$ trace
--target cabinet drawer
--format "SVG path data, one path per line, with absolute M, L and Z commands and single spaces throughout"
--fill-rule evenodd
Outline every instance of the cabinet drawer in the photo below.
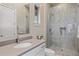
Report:
M 43 44 L 42 44 L 39 46 L 33 49 L 28 52 L 27 52 L 21 56 L 36 56 L 43 48 L 44 50 L 45 44 L 44 42 Z
M 46 47 L 41 48 L 40 51 L 35 55 L 38 56 L 45 56 L 45 50 L 44 52 L 45 48 Z

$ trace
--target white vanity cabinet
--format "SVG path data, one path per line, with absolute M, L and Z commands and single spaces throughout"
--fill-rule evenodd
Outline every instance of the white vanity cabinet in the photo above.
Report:
M 0 42 L 14 39 L 18 36 L 17 35 L 16 30 L 17 32 L 16 25 L 16 16 L 15 11 L 17 10 L 13 9 L 12 9 L 8 7 L 5 5 L 0 4 Z
M 22 55 L 23 56 L 45 56 L 45 50 L 44 52 L 45 48 L 45 43 L 42 44 L 34 48 Z

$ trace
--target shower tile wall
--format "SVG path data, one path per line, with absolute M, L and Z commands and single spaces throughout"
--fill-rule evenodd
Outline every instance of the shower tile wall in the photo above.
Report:
M 76 35 L 78 34 L 78 30 L 79 22 L 79 3 L 77 7 L 76 10 L 77 8 L 76 17 L 77 15 L 76 19 L 77 27 L 77 32 L 76 30 L 77 34 Z M 75 46 L 76 50 L 78 50 L 79 52 L 79 38 L 77 37 L 76 37 L 75 42 Z
M 76 22 L 77 16 L 76 12 L 77 14 L 77 8 L 75 4 L 60 4 L 60 5 L 53 7 L 50 8 L 49 20 L 48 21 L 48 27 L 47 25 L 48 31 L 47 29 L 48 33 L 47 32 L 48 36 L 48 47 L 52 46 L 53 47 L 54 46 L 64 48 L 69 48 L 70 49 L 75 48 L 75 42 L 77 31 L 77 25 L 76 27 L 77 23 Z M 66 27 L 66 31 L 63 31 L 62 36 L 60 33 L 60 27 Z M 72 28 L 71 29 L 69 33 L 68 31 L 68 25 L 71 24 L 72 24 Z M 50 30 L 51 28 L 51 32 Z

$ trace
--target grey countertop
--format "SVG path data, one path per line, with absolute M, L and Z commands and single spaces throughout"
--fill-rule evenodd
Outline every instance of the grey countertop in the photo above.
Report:
M 32 45 L 26 48 L 15 48 L 13 47 L 17 45 L 17 43 L 15 43 L 3 46 L 0 47 L 0 56 L 18 56 L 26 52 L 27 52 L 32 49 L 36 47 L 45 42 L 45 40 L 44 39 L 40 40 L 34 39 L 28 39 L 30 40 L 25 40 L 20 42 L 20 43 L 31 42 L 32 42 Z

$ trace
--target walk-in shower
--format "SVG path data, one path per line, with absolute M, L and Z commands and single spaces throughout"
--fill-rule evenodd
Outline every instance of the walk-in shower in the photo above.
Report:
M 78 43 L 77 34 L 78 28 L 77 30 L 79 21 L 78 18 L 79 20 L 79 15 L 78 17 L 79 13 L 79 6 L 77 4 L 73 3 L 74 4 L 70 3 L 68 4 L 64 3 L 66 4 L 54 4 L 56 5 L 52 4 L 48 4 L 49 6 L 48 16 L 47 25 L 47 47 L 52 49 L 53 50 L 58 54 L 56 55 L 78 55 Z

